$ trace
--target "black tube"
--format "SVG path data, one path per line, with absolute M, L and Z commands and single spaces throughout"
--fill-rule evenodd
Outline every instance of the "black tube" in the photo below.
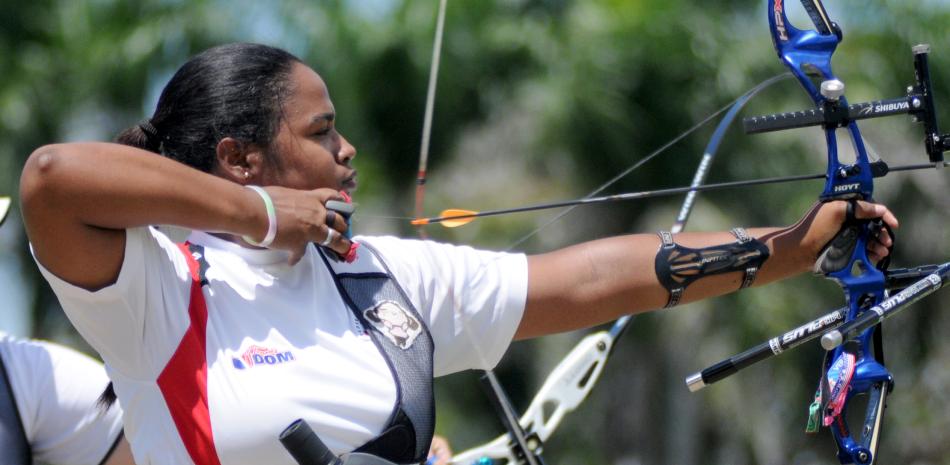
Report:
M 299 465 L 339 465 L 343 462 L 332 453 L 306 422 L 302 419 L 298 419 L 289 425 L 279 436 L 280 441 Z
M 923 108 L 919 116 L 925 127 L 925 147 L 931 162 L 943 162 L 943 151 L 945 151 L 945 143 L 939 131 L 929 70 L 928 59 L 930 46 L 926 44 L 921 44 L 913 47 L 917 92 L 922 95 Z
M 686 383 L 691 392 L 695 392 L 711 384 L 726 378 L 749 366 L 778 354 L 819 336 L 825 330 L 839 326 L 843 323 L 847 314 L 847 307 L 843 307 L 827 314 L 801 326 L 771 339 L 741 353 L 726 359 L 688 377 Z
M 748 134 L 762 133 L 813 126 L 820 126 L 828 123 L 828 119 L 823 110 L 816 108 L 806 110 L 743 118 L 744 131 Z M 848 121 L 882 117 L 900 114 L 914 113 L 919 110 L 918 106 L 922 103 L 920 97 L 912 94 L 911 96 L 878 101 L 858 103 L 849 105 L 847 111 L 847 117 L 835 122 L 840 126 L 847 125 Z
M 894 295 L 865 311 L 852 320 L 841 326 L 824 334 L 821 339 L 822 347 L 826 350 L 831 350 L 848 340 L 854 335 L 862 332 L 907 307 L 911 304 L 941 288 L 950 274 L 950 262 L 940 266 L 936 271 L 913 284 L 902 291 Z
M 726 378 L 749 366 L 783 352 L 815 338 L 825 331 L 835 328 L 843 332 L 847 330 L 843 324 L 847 313 L 847 307 L 843 307 L 810 322 L 717 363 L 687 377 L 686 382 L 690 390 L 695 392 L 711 384 Z M 923 278 L 936 273 L 941 274 L 945 280 L 949 264 L 941 265 L 925 265 L 913 268 L 892 269 L 886 272 L 885 286 L 890 291 L 903 291 L 907 288 L 912 287 Z M 848 324 L 853 328 L 858 325 L 866 328 L 873 324 L 868 321 L 876 319 L 877 313 L 867 312 Z M 930 292 L 918 295 L 922 290 L 913 293 L 917 298 L 922 297 Z
M 890 269 L 886 271 L 885 286 L 890 291 L 898 290 L 898 292 L 910 286 L 926 276 L 935 273 L 938 269 L 940 265 L 924 265 L 919 267 L 909 268 Z

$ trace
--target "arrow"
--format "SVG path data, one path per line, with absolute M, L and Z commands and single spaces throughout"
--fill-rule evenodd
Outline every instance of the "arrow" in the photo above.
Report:
M 690 186 L 619 194 L 570 200 L 504 209 L 481 211 L 475 211 L 460 209 L 444 209 L 438 217 L 418 218 L 411 221 L 412 225 L 425 225 L 435 223 L 440 223 L 445 227 L 453 228 L 467 224 L 477 218 L 481 217 L 558 208 L 572 206 L 640 199 L 680 194 L 693 191 L 698 192 L 757 185 L 792 182 L 806 180 L 825 179 L 825 174 L 816 174 L 769 178 L 745 181 L 726 182 L 694 187 Z
M 618 194 L 569 200 L 496 210 L 478 211 L 459 209 L 449 209 L 443 210 L 438 217 L 417 218 L 410 221 L 412 225 L 417 226 L 439 223 L 448 228 L 453 228 L 465 225 L 481 217 L 550 209 L 573 206 L 640 199 L 673 195 L 691 192 L 699 192 L 760 185 L 784 183 L 809 180 L 826 179 L 826 174 L 814 174 L 765 178 L 753 180 L 716 183 L 699 186 L 689 186 Z M 950 166 L 950 162 L 945 162 L 904 165 L 887 168 L 880 172 L 875 173 L 873 177 L 881 177 L 890 172 L 940 168 Z

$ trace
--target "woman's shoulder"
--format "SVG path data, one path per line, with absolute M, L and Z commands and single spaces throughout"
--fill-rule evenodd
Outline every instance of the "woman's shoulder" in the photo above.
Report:
M 367 243 L 384 255 L 403 256 L 410 256 L 426 253 L 455 256 L 473 255 L 486 256 L 521 255 L 520 253 L 485 249 L 463 244 L 456 244 L 428 239 L 404 238 L 391 235 L 381 235 L 377 236 L 365 235 L 354 236 L 355 242 Z
M 417 253 L 421 251 L 456 251 L 463 252 L 467 251 L 493 253 L 495 252 L 479 249 L 468 245 L 447 243 L 429 239 L 409 238 L 400 237 L 392 235 L 359 235 L 354 237 L 354 240 L 359 243 L 367 243 L 380 252 L 394 254 Z

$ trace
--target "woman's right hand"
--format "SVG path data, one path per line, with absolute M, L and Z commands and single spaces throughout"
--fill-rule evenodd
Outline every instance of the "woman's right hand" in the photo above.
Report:
M 346 257 L 353 243 L 346 237 L 348 226 L 345 218 L 340 214 L 328 209 L 325 204 L 330 200 L 349 201 L 339 191 L 324 188 L 308 191 L 291 189 L 275 186 L 269 186 L 264 188 L 273 201 L 277 219 L 277 232 L 270 248 L 289 251 L 291 255 L 289 261 L 291 265 L 296 264 L 303 256 L 308 245 L 312 243 L 326 247 L 342 257 Z M 266 228 L 267 218 L 263 203 L 256 193 L 248 189 L 248 195 L 253 195 L 261 211 L 261 222 Z M 266 229 L 252 237 L 256 239 L 266 234 Z M 324 244 L 327 240 L 333 230 L 329 243 Z

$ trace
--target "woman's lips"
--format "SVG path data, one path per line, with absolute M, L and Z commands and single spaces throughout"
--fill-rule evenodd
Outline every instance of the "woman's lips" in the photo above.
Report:
M 352 193 L 357 187 L 357 183 L 356 178 L 357 174 L 354 172 L 352 175 L 344 179 L 341 184 L 343 189 L 349 193 Z

